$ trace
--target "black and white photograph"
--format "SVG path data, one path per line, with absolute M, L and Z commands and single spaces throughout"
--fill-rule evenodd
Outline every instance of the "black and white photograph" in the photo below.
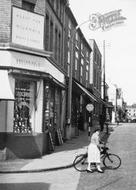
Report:
M 0 190 L 136 190 L 136 77 L 136 25 L 135 21 L 136 15 L 136 0 L 130 0 L 29 0 L 0 0 Z

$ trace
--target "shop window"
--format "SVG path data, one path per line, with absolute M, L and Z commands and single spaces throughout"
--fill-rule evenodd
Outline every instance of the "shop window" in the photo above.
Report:
M 54 115 L 55 117 L 54 112 L 54 108 L 55 104 L 54 106 L 55 100 L 55 90 L 54 86 L 50 86 L 50 125 L 52 129 L 54 126 L 54 120 L 55 118 Z
M 57 126 L 58 129 L 60 127 L 60 123 L 61 109 L 61 94 L 59 89 L 57 87 L 55 90 L 55 105 L 54 109 L 55 107 L 54 112 L 54 122 Z
M 14 113 L 14 121 L 13 132 L 16 133 L 31 133 L 32 131 L 32 116 L 34 112 L 35 98 L 35 90 L 36 86 L 35 82 L 27 80 L 21 80 L 17 79 L 15 83 L 15 96 Z
M 52 87 L 47 83 L 46 85 L 45 83 L 44 98 L 44 121 L 43 132 L 47 130 L 50 130 L 50 133 L 53 129 L 54 125 L 54 105 L 55 95 L 55 91 L 54 87 Z
M 46 83 L 45 82 L 44 95 L 44 117 L 43 132 L 47 130 L 48 130 L 53 133 L 53 132 L 56 127 L 60 127 L 60 121 L 61 105 L 61 95 L 60 90 L 53 85 Z
M 44 90 L 44 117 L 43 132 L 44 132 L 49 129 L 50 125 L 50 120 L 49 122 L 50 117 L 49 112 L 50 112 L 49 108 L 50 110 L 50 95 L 49 84 L 46 84 Z

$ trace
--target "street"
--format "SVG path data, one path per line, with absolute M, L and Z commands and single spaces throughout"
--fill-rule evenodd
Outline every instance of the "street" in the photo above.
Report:
M 129 123 L 127 124 L 121 124 L 117 127 L 115 126 L 113 131 L 109 137 L 108 142 L 108 147 L 110 148 L 109 152 L 114 153 L 120 156 L 122 160 L 122 164 L 120 168 L 116 170 L 109 170 L 104 168 L 104 175 L 96 172 L 89 174 L 85 172 L 80 173 L 73 168 L 48 172 L 37 173 L 15 174 L 0 174 L 0 190 L 58 190 L 136 190 L 136 132 L 136 123 Z

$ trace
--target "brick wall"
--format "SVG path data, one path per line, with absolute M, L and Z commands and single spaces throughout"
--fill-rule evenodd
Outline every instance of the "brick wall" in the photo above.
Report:
M 10 30 L 11 26 L 11 11 L 12 11 L 11 7 L 13 6 L 22 7 L 22 0 L 1 0 L 0 3 L 0 43 L 6 43 L 10 42 L 11 28 Z M 36 1 L 35 12 L 36 12 L 40 14 L 45 15 L 45 2 L 47 1 L 43 0 L 38 0 Z
M 11 18 L 10 20 L 11 12 L 11 1 L 9 0 L 3 0 L 5 1 L 0 1 L 0 43 L 5 43 L 9 42 L 10 36 L 10 26 Z
M 46 1 L 44 0 L 38 0 L 36 1 L 35 12 L 40 14 L 45 15 L 45 7 Z
M 22 5 L 22 0 L 11 0 L 11 4 L 16 6 L 21 7 Z
M 10 31 L 11 25 L 11 9 L 12 5 L 14 5 L 20 7 L 21 7 L 22 3 L 22 0 L 3 0 L 5 1 L 0 1 L 0 43 L 8 43 L 10 41 L 11 29 Z

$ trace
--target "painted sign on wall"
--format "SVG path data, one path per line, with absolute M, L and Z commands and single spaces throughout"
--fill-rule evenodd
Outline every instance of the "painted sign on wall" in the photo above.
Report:
M 39 49 L 43 49 L 44 24 L 44 16 L 34 13 L 29 12 L 16 7 L 13 7 L 12 14 L 12 43 L 13 43 L 25 46 Z

